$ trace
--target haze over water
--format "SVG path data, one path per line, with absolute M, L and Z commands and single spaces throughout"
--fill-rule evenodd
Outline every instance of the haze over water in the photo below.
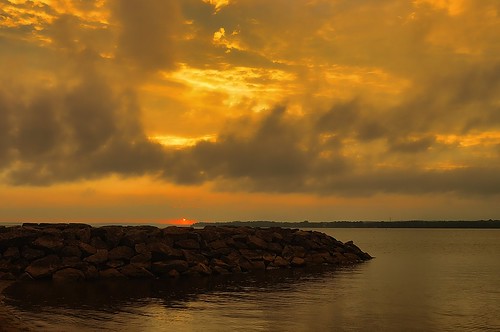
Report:
M 49 283 L 21 284 L 12 286 L 5 292 L 8 308 L 33 330 L 58 331 L 62 330 L 81 331 L 103 330 L 148 331 L 174 330 L 181 331 L 359 331 L 494 331 L 500 329 L 500 291 L 499 287 L 500 263 L 496 258 L 500 250 L 500 230 L 400 229 L 324 229 L 325 232 L 344 242 L 352 239 L 362 248 L 377 258 L 373 260 L 353 267 L 317 271 L 305 270 L 269 271 L 264 274 L 247 274 L 225 278 L 152 282 L 137 281 L 121 283 L 88 283 L 65 287 Z

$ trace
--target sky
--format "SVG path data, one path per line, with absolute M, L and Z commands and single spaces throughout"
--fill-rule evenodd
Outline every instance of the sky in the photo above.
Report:
M 282 221 L 500 219 L 500 2 L 496 0 L 162 0 L 0 0 L 0 221 L 166 222 L 173 221 L 277 220 Z

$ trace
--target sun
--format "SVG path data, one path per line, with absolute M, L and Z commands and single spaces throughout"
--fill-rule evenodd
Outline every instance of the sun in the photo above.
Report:
M 186 218 L 182 217 L 184 218 L 176 219 L 171 219 L 163 221 L 163 223 L 179 226 L 190 226 L 197 221 Z

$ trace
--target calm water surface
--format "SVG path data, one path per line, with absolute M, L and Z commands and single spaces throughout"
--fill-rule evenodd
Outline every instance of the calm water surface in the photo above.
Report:
M 283 331 L 500 331 L 500 230 L 398 229 L 324 229 L 323 231 L 343 242 L 351 240 L 377 259 L 352 267 L 334 270 L 308 271 L 301 270 L 273 271 L 259 275 L 242 275 L 238 277 L 154 282 L 134 281 L 108 283 L 100 282 L 62 286 L 49 283 L 31 283 L 15 284 L 4 291 L 7 308 L 34 330 L 41 331 Z

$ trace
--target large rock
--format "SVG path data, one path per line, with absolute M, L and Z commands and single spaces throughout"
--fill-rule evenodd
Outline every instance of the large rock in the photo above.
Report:
M 77 269 L 71 268 L 66 268 L 60 270 L 56 272 L 52 275 L 52 280 L 57 281 L 80 281 L 85 280 L 85 274 L 81 271 Z
M 28 246 L 24 246 L 21 251 L 21 257 L 22 257 L 27 260 L 31 261 L 42 257 L 46 254 L 45 253 L 43 250 L 37 249 L 32 248 Z
M 124 234 L 124 230 L 122 226 L 102 226 L 104 227 L 100 227 L 100 229 L 103 233 L 103 239 L 107 244 L 109 248 L 112 248 L 118 246 Z
M 163 260 L 168 259 L 183 258 L 184 256 L 183 252 L 179 249 L 175 249 L 164 243 L 160 242 L 155 242 L 148 245 L 148 249 L 150 250 L 152 256 L 152 260 L 155 261 Z
M 188 270 L 189 266 L 188 262 L 187 262 L 183 260 L 171 260 L 169 261 L 165 261 L 153 262 L 151 266 L 151 269 L 156 275 L 163 276 L 167 275 L 171 270 L 175 270 L 180 273 L 181 273 Z
M 45 235 L 35 239 L 32 243 L 33 246 L 40 249 L 46 250 L 50 252 L 57 252 L 61 249 L 63 248 L 64 244 L 62 239 L 54 236 L 52 235 Z
M 96 254 L 90 256 L 84 259 L 86 262 L 97 265 L 100 264 L 105 263 L 108 259 L 108 250 L 102 249 L 98 249 L 96 253 Z
M 265 252 L 260 250 L 241 249 L 239 251 L 241 254 L 243 256 L 249 260 L 262 260 Z
M 97 250 L 94 246 L 91 245 L 84 242 L 80 242 L 78 245 L 78 246 L 82 253 L 84 257 L 96 254 Z
M 205 264 L 201 263 L 197 263 L 197 264 L 189 268 L 188 271 L 186 271 L 187 274 L 194 275 L 203 275 L 207 276 L 212 274 L 212 271 L 210 267 Z
M 60 254 L 63 257 L 80 257 L 82 256 L 82 252 L 78 246 L 74 245 L 67 245 L 69 246 L 65 246 L 61 249 Z
M 4 259 L 13 260 L 20 258 L 20 252 L 18 247 L 9 247 L 3 254 Z
M 121 279 L 126 278 L 126 276 L 119 272 L 117 269 L 113 268 L 110 268 L 105 270 L 99 271 L 99 278 L 106 279 Z
M 227 248 L 228 246 L 226 242 L 222 240 L 217 240 L 210 242 L 207 244 L 208 248 L 209 248 L 213 250 L 217 250 L 223 248 Z
M 277 256 L 272 263 L 274 267 L 284 268 L 289 266 L 290 265 L 289 261 L 280 256 Z
M 154 278 L 153 274 L 143 267 L 133 264 L 128 264 L 118 269 L 120 273 L 130 278 Z
M 130 263 L 149 269 L 151 266 L 151 255 L 139 254 L 134 256 L 130 259 Z
M 268 249 L 268 245 L 266 241 L 259 237 L 255 236 L 250 236 L 248 237 L 248 241 L 247 243 L 250 248 L 258 249 L 262 249 L 264 250 Z
M 267 269 L 266 268 L 264 261 L 251 261 L 247 259 L 242 257 L 239 261 L 238 264 L 241 269 L 245 271 L 263 270 Z
M 35 279 L 39 279 L 43 278 L 48 277 L 58 269 L 61 265 L 61 259 L 56 255 L 52 254 L 39 259 L 32 262 L 25 270 L 25 272 L 29 273 L 31 277 Z
M 305 260 L 303 258 L 299 257 L 293 257 L 293 259 L 291 261 L 291 265 L 295 267 L 300 267 L 305 265 Z
M 108 255 L 108 259 L 111 260 L 130 260 L 135 254 L 135 250 L 127 246 L 119 246 L 110 250 Z
M 163 229 L 163 235 L 167 237 L 173 237 L 178 239 L 183 238 L 187 238 L 187 234 L 191 233 L 194 229 L 191 227 L 184 227 L 170 226 Z
M 109 260 L 106 262 L 106 266 L 112 268 L 118 268 L 123 266 L 126 265 L 124 261 L 122 260 Z
M 193 239 L 183 239 L 175 242 L 175 244 L 179 247 L 183 249 L 200 249 L 200 243 L 197 241 Z
M 0 249 L 14 246 L 18 247 L 29 243 L 35 239 L 40 232 L 34 229 L 29 229 L 22 227 L 16 226 L 18 227 L 13 227 L 8 229 L 8 231 L 0 233 Z
M 105 249 L 107 250 L 109 248 L 108 245 L 101 237 L 97 236 L 92 236 L 89 244 L 97 249 Z
M 134 246 L 136 253 L 146 255 L 151 255 L 151 251 L 146 243 L 138 243 L 134 245 Z

